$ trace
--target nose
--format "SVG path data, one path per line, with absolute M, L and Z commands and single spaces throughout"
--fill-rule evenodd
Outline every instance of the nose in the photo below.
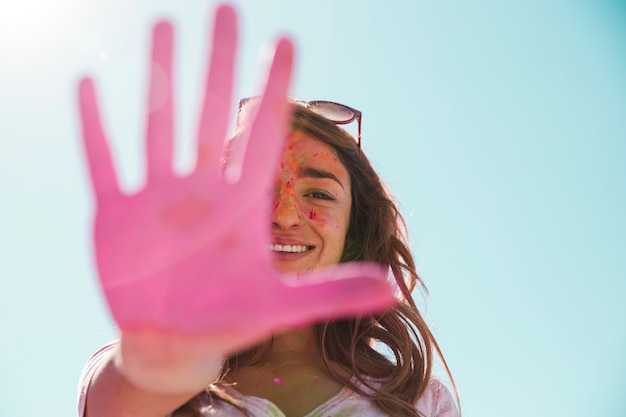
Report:
M 300 226 L 302 222 L 295 194 L 293 188 L 287 187 L 279 191 L 274 203 L 274 207 L 272 217 L 272 222 L 274 226 L 285 229 L 288 229 Z

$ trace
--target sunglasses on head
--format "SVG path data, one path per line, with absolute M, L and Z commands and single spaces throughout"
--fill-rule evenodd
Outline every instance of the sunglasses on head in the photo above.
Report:
M 362 115 L 361 111 L 357 110 L 346 105 L 330 101 L 319 100 L 309 101 L 298 99 L 290 99 L 293 103 L 300 105 L 321 116 L 338 125 L 343 125 L 348 124 L 356 120 L 357 122 L 357 136 L 356 141 L 359 148 L 361 144 L 361 119 Z M 261 97 L 248 97 L 240 100 L 239 107 L 239 111 L 249 102 L 252 100 L 257 100 Z

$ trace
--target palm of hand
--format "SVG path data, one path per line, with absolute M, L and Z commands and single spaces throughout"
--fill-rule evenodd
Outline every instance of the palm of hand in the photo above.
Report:
M 172 54 L 172 34 L 170 24 L 162 23 L 155 28 L 152 58 L 154 62 L 150 88 L 147 140 L 148 173 L 146 187 L 134 195 L 125 195 L 119 190 L 106 139 L 101 126 L 92 82 L 84 79 L 79 90 L 85 148 L 97 201 L 94 239 L 100 282 L 113 316 L 123 331 L 147 330 L 157 334 L 180 333 L 191 335 L 216 352 L 225 352 L 240 348 L 282 327 L 302 325 L 316 320 L 369 312 L 387 307 L 393 302 L 392 292 L 380 267 L 362 264 L 347 265 L 313 274 L 301 285 L 288 284 L 272 266 L 268 245 L 270 241 L 270 187 L 285 135 L 288 107 L 285 97 L 291 73 L 292 45 L 285 39 L 278 43 L 262 101 L 249 131 L 247 157 L 233 154 L 225 177 L 218 175 L 220 152 L 226 134 L 232 85 L 236 29 L 234 11 L 223 6 L 218 12 L 214 33 L 211 63 L 206 83 L 205 99 L 199 129 L 197 166 L 191 174 L 183 178 L 173 175 L 171 167 L 173 141 L 171 68 Z

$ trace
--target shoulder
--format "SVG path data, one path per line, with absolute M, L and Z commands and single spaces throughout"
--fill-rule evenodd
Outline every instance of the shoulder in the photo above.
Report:
M 456 400 L 448 388 L 443 384 L 439 378 L 435 377 L 431 377 L 427 387 L 416 403 L 416 409 L 426 417 L 460 417 L 460 413 L 457 407 Z
M 78 391 L 78 415 L 83 417 L 86 403 L 87 392 L 94 376 L 106 361 L 109 357 L 109 353 L 118 345 L 118 340 L 105 345 L 95 352 L 88 360 L 83 369 L 79 380 Z
M 418 399 L 415 405 L 416 410 L 424 417 L 460 417 L 460 412 L 455 397 L 439 378 L 435 376 L 431 376 L 427 386 L 423 393 Z M 355 377 L 351 381 L 366 394 L 371 394 L 372 390 L 359 382 Z M 380 388 L 381 382 L 367 377 L 363 377 L 364 381 L 374 388 Z

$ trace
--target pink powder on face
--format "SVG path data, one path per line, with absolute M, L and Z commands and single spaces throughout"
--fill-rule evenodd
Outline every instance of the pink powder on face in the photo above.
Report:
M 315 219 L 317 217 L 317 213 L 315 211 L 311 210 L 309 213 L 309 219 Z
M 277 385 L 281 385 L 282 384 L 282 380 L 280 378 L 276 377 L 274 378 L 273 379 L 273 383 Z

